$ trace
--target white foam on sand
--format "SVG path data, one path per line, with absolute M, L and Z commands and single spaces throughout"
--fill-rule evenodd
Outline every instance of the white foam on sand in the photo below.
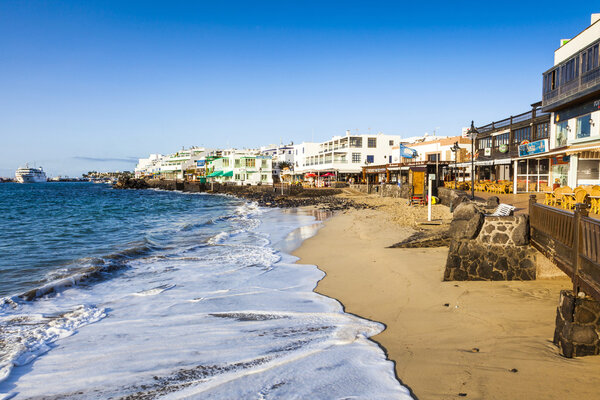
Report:
M 339 302 L 312 292 L 323 273 L 315 267 L 295 264 L 295 258 L 277 250 L 293 229 L 314 224 L 314 218 L 298 214 L 284 214 L 277 210 L 264 211 L 253 205 L 244 205 L 226 222 L 237 232 L 209 245 L 188 250 L 185 257 L 151 257 L 134 261 L 120 276 L 85 288 L 77 287 L 67 288 L 58 295 L 1 309 L 3 319 L 18 315 L 38 316 L 44 328 L 37 335 L 37 343 L 12 359 L 15 366 L 6 379 L 0 383 L 0 392 L 17 399 L 41 396 L 79 399 L 116 398 L 136 393 L 148 397 L 221 399 L 244 398 L 308 398 L 315 399 L 348 398 L 410 399 L 409 392 L 395 379 L 393 363 L 387 360 L 382 350 L 368 338 L 382 331 L 383 325 L 343 313 Z M 55 326 L 43 319 L 67 308 L 74 314 L 55 317 Z M 225 232 L 222 226 L 206 225 L 198 228 Z

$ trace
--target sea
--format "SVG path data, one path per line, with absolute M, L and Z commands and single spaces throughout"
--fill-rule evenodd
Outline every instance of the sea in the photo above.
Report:
M 396 377 L 393 363 L 370 337 L 382 331 L 385 326 L 344 312 L 340 302 L 312 291 L 325 274 L 313 265 L 300 265 L 290 253 L 322 225 L 315 213 L 258 207 L 255 203 L 229 196 L 152 190 L 116 190 L 105 184 L 80 183 L 6 184 L 0 184 L 0 399 L 411 399 L 410 393 Z

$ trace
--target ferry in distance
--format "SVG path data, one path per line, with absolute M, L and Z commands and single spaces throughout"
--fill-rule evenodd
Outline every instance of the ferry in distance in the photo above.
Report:
M 15 177 L 16 182 L 21 183 L 35 183 L 46 182 L 47 178 L 45 173 L 41 167 L 37 168 L 30 168 L 26 163 L 25 167 L 21 167 L 16 170 Z

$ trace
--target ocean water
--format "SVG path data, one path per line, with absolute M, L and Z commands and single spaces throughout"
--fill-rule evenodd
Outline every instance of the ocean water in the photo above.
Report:
M 314 216 L 296 212 L 260 208 L 243 200 L 225 196 L 156 191 L 119 191 L 105 185 L 74 183 L 49 183 L 32 185 L 0 184 L 0 398 L 96 399 L 115 398 L 145 399 L 166 398 L 236 399 L 331 399 L 335 398 L 410 399 L 410 393 L 396 380 L 393 364 L 369 337 L 382 331 L 383 325 L 344 313 L 338 301 L 312 292 L 323 273 L 314 266 L 297 264 L 289 252 L 319 228 Z

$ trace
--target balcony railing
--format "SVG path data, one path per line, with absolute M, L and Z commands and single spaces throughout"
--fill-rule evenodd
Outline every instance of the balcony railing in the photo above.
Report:
M 543 94 L 543 107 L 547 107 L 566 99 L 583 91 L 598 85 L 600 85 L 600 68 L 595 68 L 595 69 L 587 72 L 581 75 L 569 82 L 561 85 L 558 88 Z

